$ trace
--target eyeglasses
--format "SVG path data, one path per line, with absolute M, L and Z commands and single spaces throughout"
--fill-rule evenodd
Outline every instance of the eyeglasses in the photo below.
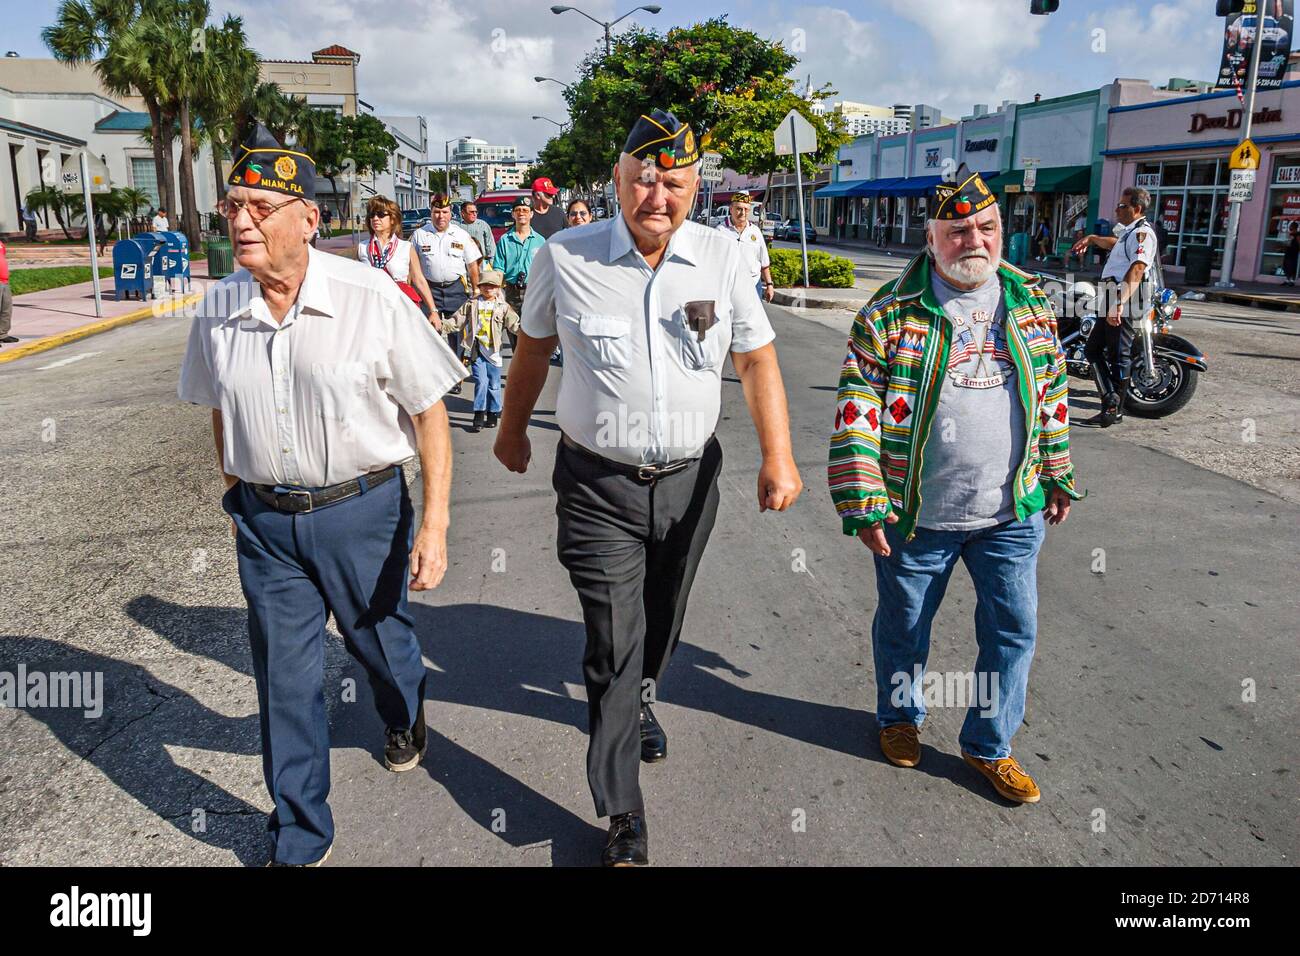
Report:
M 277 204 L 273 204 L 264 200 L 254 200 L 242 203 L 238 201 L 227 197 L 220 200 L 217 207 L 219 213 L 229 221 L 234 222 L 238 217 L 241 210 L 247 210 L 254 224 L 259 224 L 275 212 L 284 207 L 301 200 L 296 197 L 285 202 Z
M 574 219 L 590 219 L 590 212 L 586 210 L 574 210 L 569 213 L 569 218 Z
M 1116 205 L 1115 209 L 1124 209 L 1131 208 L 1130 204 L 1121 202 Z
M 385 212 L 375 212 L 371 213 L 369 218 L 374 219 L 383 219 L 390 218 L 392 214 Z

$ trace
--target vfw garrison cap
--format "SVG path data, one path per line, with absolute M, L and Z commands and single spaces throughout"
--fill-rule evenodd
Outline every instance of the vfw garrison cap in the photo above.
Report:
M 258 123 L 249 138 L 236 149 L 231 172 L 226 184 L 267 190 L 314 201 L 316 172 L 314 160 L 305 153 L 288 149 L 280 144 L 264 125 Z
M 930 214 L 930 218 L 950 220 L 967 218 L 995 203 L 996 199 L 978 173 L 970 171 L 963 162 L 951 179 L 941 180 L 934 188 L 934 211 Z
M 652 159 L 659 168 L 670 169 L 689 166 L 699 161 L 701 157 L 695 135 L 688 125 L 681 123 L 671 112 L 655 109 L 648 115 L 642 115 L 633 126 L 622 151 L 639 160 Z

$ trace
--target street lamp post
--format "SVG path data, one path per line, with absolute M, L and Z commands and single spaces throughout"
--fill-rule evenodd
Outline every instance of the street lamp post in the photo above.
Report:
M 596 19 L 585 12 L 575 7 L 560 5 L 550 7 L 552 13 L 558 15 L 568 11 L 573 11 L 585 17 L 603 28 L 606 53 L 607 57 L 612 51 L 611 28 L 619 22 L 637 11 L 644 10 L 652 14 L 658 14 L 662 8 L 658 5 L 640 5 L 612 21 L 604 21 Z
M 557 126 L 562 132 L 565 128 L 566 124 L 561 123 L 548 117 L 537 115 L 530 117 L 534 120 L 543 120 Z
M 468 135 L 450 139 L 444 142 L 444 183 L 445 193 L 450 201 L 452 195 L 451 176 L 451 167 L 449 149 L 450 142 L 468 139 Z

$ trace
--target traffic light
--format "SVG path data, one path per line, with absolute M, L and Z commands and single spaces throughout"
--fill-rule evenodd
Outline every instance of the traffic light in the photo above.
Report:
M 1244 0 L 1216 0 L 1216 17 L 1226 17 L 1243 11 L 1244 7 Z
M 1059 0 L 1031 0 L 1030 5 L 1030 13 L 1033 15 L 1047 15 L 1054 12 L 1059 9 Z

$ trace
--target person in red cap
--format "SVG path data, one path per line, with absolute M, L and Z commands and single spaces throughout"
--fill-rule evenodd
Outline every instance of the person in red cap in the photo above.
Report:
M 548 177 L 539 177 L 532 182 L 533 217 L 531 223 L 532 230 L 546 239 L 565 228 L 567 223 L 563 211 L 554 203 L 559 191 Z

